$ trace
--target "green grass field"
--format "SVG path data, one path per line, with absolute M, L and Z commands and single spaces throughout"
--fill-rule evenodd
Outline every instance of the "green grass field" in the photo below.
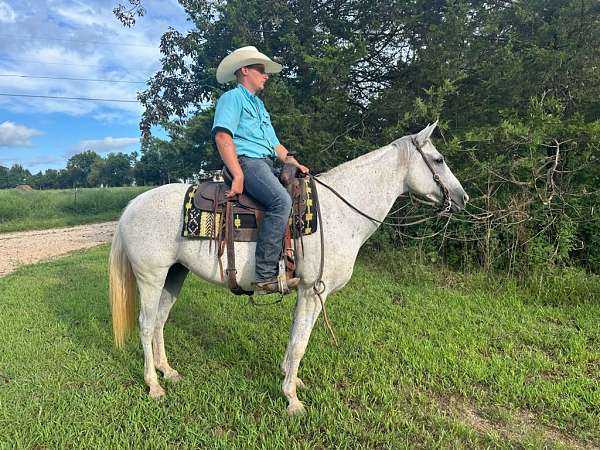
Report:
M 299 373 L 309 388 L 299 392 L 309 411 L 306 417 L 288 418 L 285 412 L 287 403 L 281 393 L 279 365 L 287 341 L 293 298 L 271 307 L 255 307 L 221 289 L 190 276 L 166 326 L 166 344 L 171 363 L 185 378 L 178 385 L 165 385 L 167 398 L 159 402 L 148 399 L 143 379 L 142 349 L 137 338 L 130 341 L 123 352 L 113 349 L 107 297 L 107 246 L 47 263 L 26 267 L 0 280 L 0 448 L 109 448 L 267 448 L 586 448 L 600 445 L 600 278 L 570 271 L 565 283 L 549 281 L 547 294 L 534 286 L 521 288 L 509 281 L 491 281 L 483 275 L 463 275 L 396 260 L 395 269 L 386 268 L 384 257 L 361 257 L 349 286 L 328 299 L 328 311 L 341 345 L 335 348 L 320 321 L 315 329 Z
M 97 222 L 116 220 L 125 206 L 132 199 L 151 187 L 94 188 L 61 190 L 48 190 L 23 192 L 10 189 L 0 190 L 0 233 L 5 232 L 43 229 Z

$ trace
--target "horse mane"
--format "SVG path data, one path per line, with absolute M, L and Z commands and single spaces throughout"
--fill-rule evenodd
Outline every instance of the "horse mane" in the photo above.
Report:
M 408 144 L 409 140 L 407 135 L 396 140 L 391 143 L 377 149 L 373 150 L 353 159 L 345 162 L 321 174 L 321 176 L 334 177 L 351 169 L 357 169 L 373 165 L 386 156 L 391 147 L 395 147 L 400 153 L 400 157 L 406 161 L 407 161 L 410 156 L 410 148 Z

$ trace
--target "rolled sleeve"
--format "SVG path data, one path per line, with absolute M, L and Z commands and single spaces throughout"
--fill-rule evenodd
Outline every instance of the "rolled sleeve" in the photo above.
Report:
M 235 91 L 229 91 L 222 95 L 218 101 L 216 106 L 214 120 L 211 134 L 213 137 L 220 128 L 230 132 L 231 136 L 234 136 L 238 128 L 240 120 L 242 108 L 242 104 L 241 100 Z

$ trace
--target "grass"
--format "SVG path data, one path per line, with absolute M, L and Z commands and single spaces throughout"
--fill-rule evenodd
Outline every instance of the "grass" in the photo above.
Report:
M 583 296 L 565 302 L 545 301 L 537 286 L 520 288 L 509 280 L 491 280 L 482 275 L 458 275 L 397 260 L 392 269 L 383 257 L 362 258 L 348 287 L 328 300 L 328 311 L 341 345 L 334 348 L 324 327 L 318 322 L 299 372 L 309 387 L 298 394 L 308 407 L 308 416 L 290 419 L 285 415 L 286 401 L 280 391 L 279 365 L 286 344 L 293 298 L 271 307 L 252 307 L 245 300 L 190 276 L 166 326 L 166 344 L 171 363 L 185 378 L 178 385 L 163 384 L 167 391 L 166 399 L 157 403 L 148 398 L 144 384 L 142 350 L 137 338 L 129 342 L 123 352 L 113 349 L 106 293 L 106 246 L 47 263 L 26 267 L 0 280 L 0 448 L 307 448 L 573 448 L 600 445 L 600 326 L 600 278 L 571 274 L 567 280 Z
M 83 189 L 30 191 L 0 190 L 0 233 L 5 232 L 44 229 L 113 220 L 117 219 L 122 210 L 131 199 L 150 188 L 142 187 L 98 188 L 89 188 Z

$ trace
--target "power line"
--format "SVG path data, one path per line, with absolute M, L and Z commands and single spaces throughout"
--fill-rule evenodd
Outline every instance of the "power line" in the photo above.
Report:
M 21 37 L 10 35 L 4 35 L 0 34 L 0 38 L 5 38 L 19 40 L 47 40 L 68 42 L 79 43 L 87 43 L 101 45 L 105 45 L 107 44 L 115 46 L 135 47 L 148 48 L 158 48 L 158 45 L 129 44 L 123 44 L 114 42 L 102 41 L 91 41 L 75 39 L 58 38 L 54 38 L 45 36 L 37 36 Z
M 4 93 L 0 93 L 0 96 L 16 97 L 39 98 L 57 99 L 74 100 L 94 101 L 107 102 L 135 103 L 140 103 L 136 100 L 114 99 L 89 98 L 77 97 L 48 96 L 46 95 L 38 95 L 20 94 Z
M 118 80 L 100 79 L 78 78 L 63 77 L 45 76 L 22 75 L 14 74 L 0 74 L 0 77 L 16 77 L 25 78 L 44 79 L 63 80 L 82 81 L 105 82 L 118 83 L 141 84 L 145 84 L 145 81 L 138 81 Z

